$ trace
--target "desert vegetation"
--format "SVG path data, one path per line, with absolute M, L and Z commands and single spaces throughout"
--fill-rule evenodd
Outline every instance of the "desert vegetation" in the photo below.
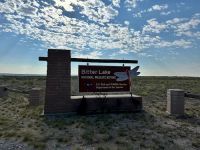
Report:
M 185 116 L 171 116 L 166 113 L 166 93 L 167 89 L 180 88 L 193 93 L 200 93 L 200 78 L 180 77 L 137 77 L 132 80 L 132 93 L 143 96 L 143 103 L 144 107 L 142 112 L 136 113 L 103 114 L 82 116 L 78 115 L 69 115 L 57 117 L 49 117 L 47 118 L 41 115 L 43 111 L 43 105 L 34 107 L 29 105 L 28 98 L 28 94 L 22 92 L 22 93 L 9 92 L 7 97 L 0 98 L 0 149 L 59 149 L 63 150 L 70 149 L 78 150 L 85 149 L 110 150 L 121 149 L 129 150 L 138 149 L 173 149 L 177 150 L 186 149 L 200 149 L 200 100 L 185 98 Z M 0 76 L 0 85 L 6 85 L 10 88 L 17 89 L 21 91 L 27 91 L 34 87 L 38 87 L 45 88 L 45 77 L 32 77 Z M 71 90 L 72 95 L 79 95 L 78 90 L 78 81 L 77 77 L 72 77 L 72 92 Z

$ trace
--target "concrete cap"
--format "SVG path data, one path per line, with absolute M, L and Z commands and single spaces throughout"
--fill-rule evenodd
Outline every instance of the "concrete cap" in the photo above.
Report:
M 97 98 L 129 98 L 133 97 L 136 98 L 140 97 L 140 96 L 128 94 L 122 94 L 120 95 L 84 95 L 84 98 L 90 99 Z M 83 96 L 71 96 L 71 99 L 78 99 L 83 98 Z
M 168 89 L 167 92 L 168 95 L 183 95 L 184 94 L 184 90 L 180 89 Z
M 41 90 L 41 88 L 33 88 L 30 90 Z
M 178 92 L 184 92 L 184 90 L 182 89 L 169 89 L 166 91 Z

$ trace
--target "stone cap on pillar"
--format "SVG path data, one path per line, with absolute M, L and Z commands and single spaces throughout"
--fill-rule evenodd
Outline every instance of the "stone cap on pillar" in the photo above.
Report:
M 184 94 L 184 90 L 182 89 L 168 89 L 167 92 L 169 94 L 176 95 L 180 95 Z

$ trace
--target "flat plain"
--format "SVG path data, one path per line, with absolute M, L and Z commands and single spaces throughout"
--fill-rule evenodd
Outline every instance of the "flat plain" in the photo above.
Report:
M 54 150 L 59 149 L 63 150 L 70 149 L 78 150 L 85 149 L 90 150 L 94 149 L 101 150 L 124 150 L 140 150 L 144 149 L 155 150 L 165 149 L 176 150 L 191 150 L 200 149 L 200 100 L 185 98 L 185 116 L 171 116 L 166 113 L 167 97 L 166 98 L 167 89 L 183 89 L 188 92 L 199 94 L 200 92 L 200 78 L 190 77 L 137 77 L 132 80 L 132 93 L 143 96 L 143 112 L 133 113 L 104 114 L 80 116 L 81 115 L 70 115 L 58 117 L 53 117 L 47 118 L 41 115 L 43 111 L 43 105 L 37 106 L 30 106 L 28 100 L 28 94 L 25 92 L 35 87 L 40 87 L 45 90 L 45 77 L 29 76 L 0 76 L 0 85 L 6 85 L 11 89 L 17 89 L 23 93 L 13 92 L 9 92 L 7 97 L 0 98 L 0 149 L 13 149 L 22 150 L 43 149 Z M 78 90 L 78 81 L 77 77 L 72 77 L 72 81 L 71 86 L 72 88 L 71 95 L 79 95 Z

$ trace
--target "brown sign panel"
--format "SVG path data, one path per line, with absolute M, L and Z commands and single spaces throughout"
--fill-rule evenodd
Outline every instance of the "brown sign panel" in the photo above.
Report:
M 82 92 L 105 92 L 130 91 L 130 86 L 129 75 L 130 67 L 126 66 L 91 66 L 79 65 L 79 91 Z

